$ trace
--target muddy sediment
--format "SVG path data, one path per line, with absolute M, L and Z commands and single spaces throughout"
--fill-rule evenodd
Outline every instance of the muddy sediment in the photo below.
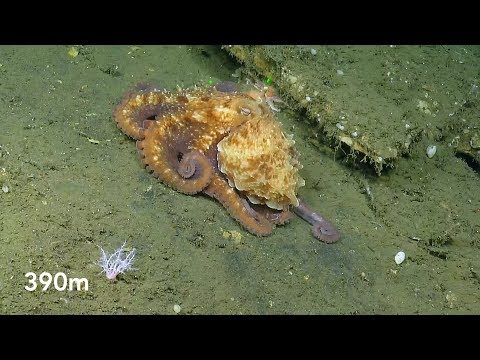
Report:
M 332 116 L 331 127 L 316 125 L 309 111 L 298 107 L 284 107 L 277 117 L 296 141 L 306 185 L 299 194 L 341 230 L 341 241 L 328 245 L 315 240 L 308 225 L 297 217 L 265 238 L 253 237 L 232 220 L 221 205 L 205 197 L 182 195 L 162 185 L 142 167 L 133 141 L 122 134 L 111 118 L 112 110 L 126 91 L 139 82 L 158 84 L 169 89 L 239 79 L 231 76 L 244 66 L 219 47 L 157 46 L 76 46 L 76 57 L 69 46 L 37 47 L 0 47 L 0 208 L 0 314 L 174 314 L 174 305 L 181 305 L 181 314 L 415 314 L 478 313 L 480 309 L 480 202 L 477 145 L 479 97 L 478 90 L 479 47 L 392 47 L 364 48 L 348 47 L 304 49 L 305 56 L 322 56 L 328 64 L 318 70 L 320 79 L 331 79 L 333 86 L 323 85 L 321 92 L 338 113 L 345 112 L 353 118 L 384 119 L 390 129 L 401 126 L 396 157 L 378 174 L 374 166 L 362 161 L 362 156 L 336 141 L 339 130 Z M 97 264 L 100 246 L 111 251 L 124 243 L 137 249 L 135 268 L 110 283 Z M 67 278 L 87 278 L 89 291 L 28 290 L 27 272 L 64 273 Z M 402 249 L 407 258 L 400 266 L 394 262 L 394 255 Z M 436 154 L 429 159 L 425 151 L 429 145 L 436 145 Z M 404 145 L 407 134 L 413 134 L 406 149 Z M 407 123 L 415 133 L 405 132 Z M 290 65 L 299 60 L 287 58 Z M 361 87 L 363 97 L 355 96 Z M 286 95 L 288 104 L 295 99 Z

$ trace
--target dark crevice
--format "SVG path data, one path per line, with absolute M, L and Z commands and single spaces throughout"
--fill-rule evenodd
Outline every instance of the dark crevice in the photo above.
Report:
M 457 152 L 456 151 L 455 156 L 460 159 L 461 159 L 466 162 L 467 165 L 474 171 L 478 174 L 480 174 L 480 163 L 474 158 L 473 157 L 463 153 Z

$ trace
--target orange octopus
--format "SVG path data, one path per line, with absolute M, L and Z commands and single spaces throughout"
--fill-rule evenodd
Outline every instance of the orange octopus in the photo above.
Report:
M 145 167 L 165 184 L 178 191 L 189 195 L 203 193 L 218 200 L 241 225 L 251 233 L 261 236 L 270 234 L 275 226 L 286 223 L 292 216 L 290 209 L 312 225 L 315 237 L 329 243 L 339 240 L 339 233 L 328 221 L 308 207 L 303 200 L 297 198 L 297 189 L 305 183 L 298 173 L 301 168 L 292 138 L 284 134 L 279 123 L 274 118 L 271 109 L 248 94 L 237 91 L 233 83 L 219 83 L 213 88 L 195 88 L 174 93 L 148 85 L 140 85 L 126 94 L 112 114 L 117 125 L 124 133 L 137 141 L 137 148 Z

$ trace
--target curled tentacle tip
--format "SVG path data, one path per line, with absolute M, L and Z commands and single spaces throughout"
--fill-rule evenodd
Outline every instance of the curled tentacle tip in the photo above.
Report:
M 195 173 L 196 167 L 194 162 L 188 161 L 181 161 L 179 165 L 178 172 L 180 175 L 181 176 L 185 179 L 191 178 Z
M 340 238 L 340 233 L 332 226 L 326 226 L 326 224 L 319 224 L 315 226 L 312 226 L 312 230 L 313 234 L 317 239 L 322 241 L 326 243 L 332 243 L 337 242 Z
M 210 184 L 213 173 L 213 168 L 206 156 L 198 151 L 192 151 L 183 155 L 183 156 L 177 168 L 177 172 L 183 179 L 188 180 L 183 189 L 182 187 L 183 192 L 190 194 L 197 193 L 205 189 Z

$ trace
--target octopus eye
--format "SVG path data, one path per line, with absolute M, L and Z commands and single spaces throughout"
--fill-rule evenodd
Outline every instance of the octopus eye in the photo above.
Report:
M 251 109 L 245 107 L 241 107 L 240 110 L 241 114 L 245 116 L 249 116 L 251 113 Z

